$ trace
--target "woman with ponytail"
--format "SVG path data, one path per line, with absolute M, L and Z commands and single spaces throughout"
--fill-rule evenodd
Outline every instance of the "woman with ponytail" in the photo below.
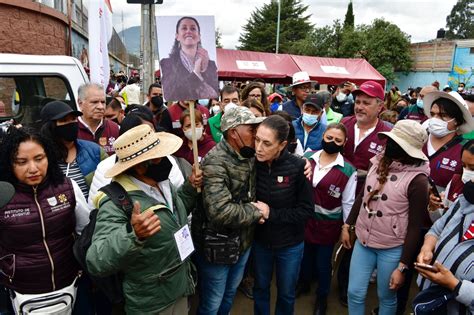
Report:
M 342 228 L 342 242 L 345 248 L 351 248 L 349 233 L 350 226 L 355 225 L 356 239 L 350 267 L 348 297 L 349 314 L 365 315 L 365 301 L 370 277 L 374 269 L 377 269 L 377 289 L 379 304 L 378 314 L 393 315 L 397 313 L 397 291 L 403 284 L 406 272 L 412 267 L 421 239 L 421 228 L 429 218 L 426 209 L 428 202 L 428 182 L 429 168 L 428 159 L 421 149 L 427 139 L 427 132 L 417 123 L 410 120 L 403 120 L 398 122 L 390 132 L 380 132 L 378 136 L 387 140 L 383 153 L 372 158 L 363 192 L 357 197 L 350 214 Z

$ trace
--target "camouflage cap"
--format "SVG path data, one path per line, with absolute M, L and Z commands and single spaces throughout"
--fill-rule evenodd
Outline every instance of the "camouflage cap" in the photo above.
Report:
M 262 122 L 266 117 L 257 117 L 246 107 L 242 106 L 238 106 L 225 111 L 225 112 L 221 119 L 221 131 L 223 132 L 232 128 L 234 128 L 240 125 L 258 124 Z

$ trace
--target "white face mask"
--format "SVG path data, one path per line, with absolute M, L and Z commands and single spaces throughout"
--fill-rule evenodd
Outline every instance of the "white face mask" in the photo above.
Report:
M 236 107 L 238 106 L 234 103 L 231 102 L 229 103 L 224 106 L 224 112 L 225 112 L 231 109 L 232 108 Z
M 462 178 L 462 182 L 465 184 L 470 181 L 474 181 L 474 170 L 470 170 L 466 168 L 463 168 Z
M 217 115 L 221 110 L 220 106 L 219 105 L 215 105 L 211 107 L 211 112 L 215 115 Z
M 201 139 L 201 138 L 203 134 L 203 127 L 196 127 L 195 132 L 196 130 L 196 138 L 197 140 Z M 192 140 L 192 130 L 191 128 L 185 131 L 184 130 L 184 134 L 187 139 Z
M 429 121 L 428 125 L 428 129 L 429 133 L 438 138 L 441 138 L 445 136 L 455 132 L 457 130 L 448 130 L 448 123 L 453 120 L 454 120 L 454 118 L 449 121 L 444 121 L 438 118 L 430 118 Z
M 345 102 L 347 99 L 347 95 L 345 93 L 341 92 L 340 91 L 336 97 L 337 101 L 340 102 Z

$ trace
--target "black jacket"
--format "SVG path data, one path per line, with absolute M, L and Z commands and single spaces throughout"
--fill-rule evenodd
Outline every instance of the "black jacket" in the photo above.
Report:
M 311 217 L 314 207 L 311 184 L 306 178 L 304 174 L 305 161 L 291 154 L 285 149 L 280 157 L 272 162 L 271 167 L 265 162 L 257 162 L 257 200 L 267 203 L 270 208 L 270 212 L 268 220 L 262 225 L 257 225 L 255 233 L 255 240 L 265 246 L 273 248 L 280 248 L 297 244 L 304 240 L 304 229 L 307 219 Z

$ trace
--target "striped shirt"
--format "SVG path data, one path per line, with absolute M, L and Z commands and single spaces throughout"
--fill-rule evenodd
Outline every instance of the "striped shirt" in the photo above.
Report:
M 87 200 L 89 191 L 89 188 L 85 180 L 85 178 L 83 174 L 82 174 L 78 164 L 77 163 L 75 159 L 72 163 L 59 163 L 59 166 L 64 175 L 69 178 L 75 181 L 79 186 L 86 200 Z

